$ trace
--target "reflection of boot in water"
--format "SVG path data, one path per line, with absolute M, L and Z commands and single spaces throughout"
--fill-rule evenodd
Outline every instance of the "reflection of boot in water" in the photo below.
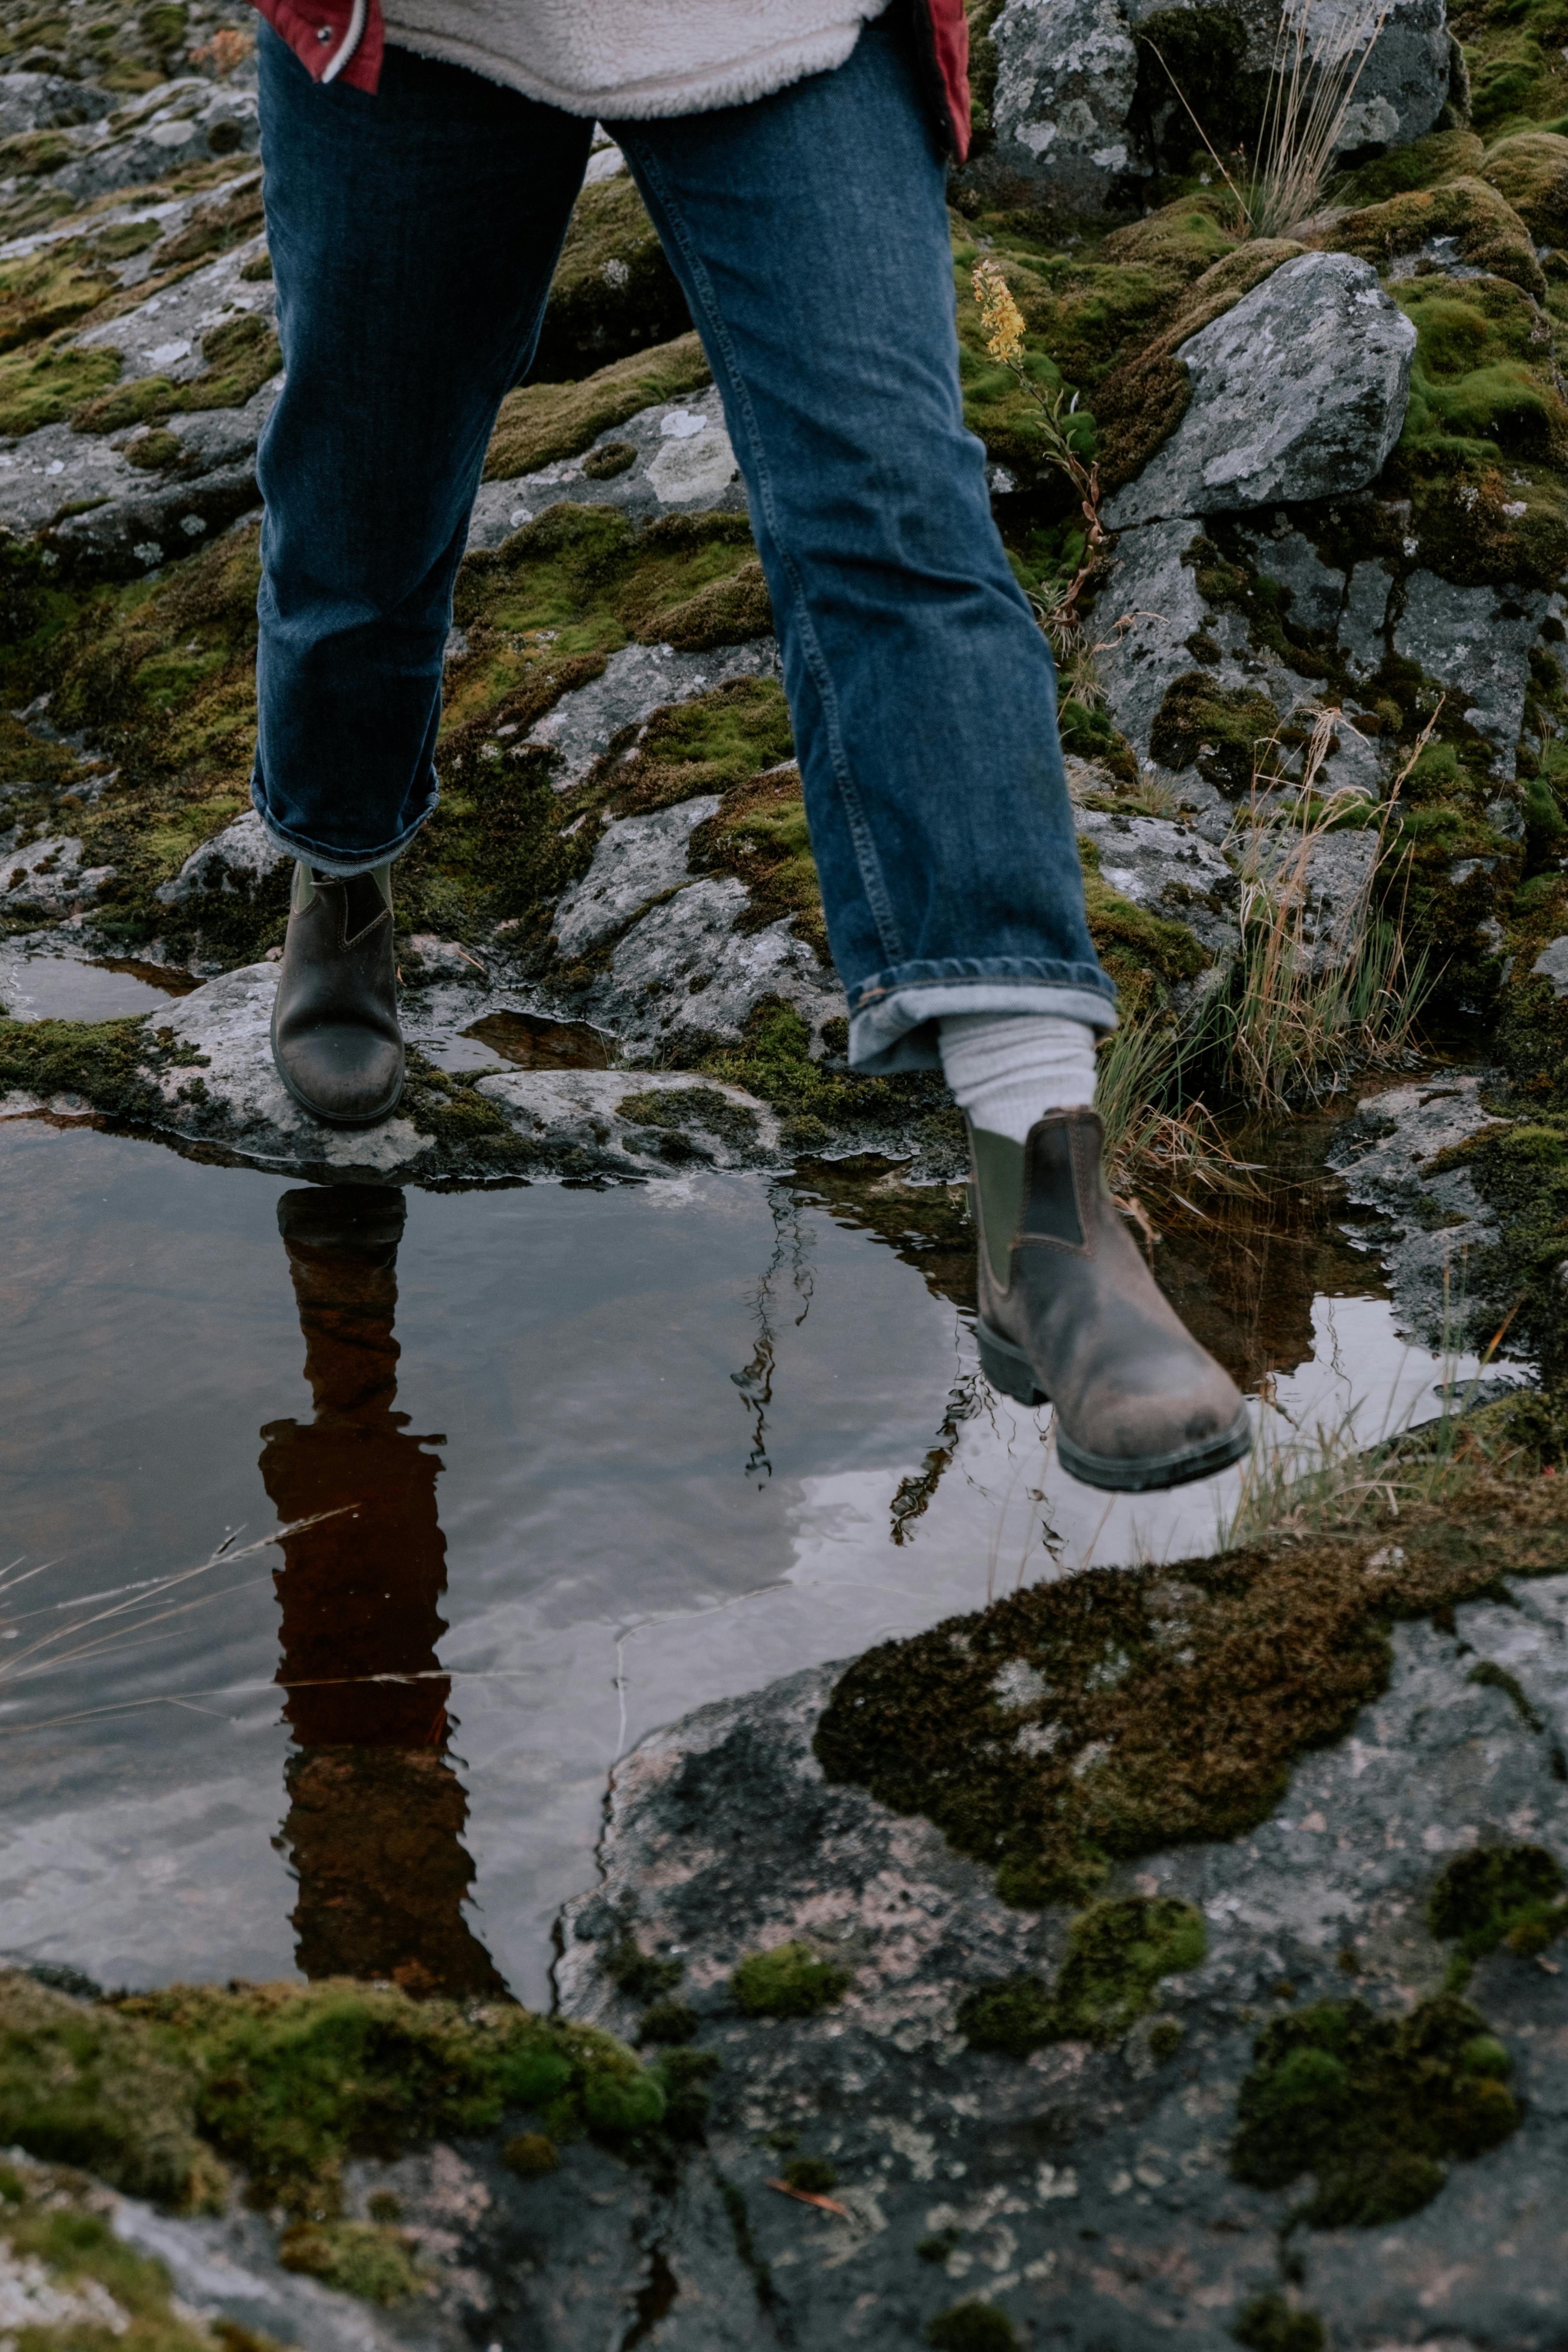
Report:
M 505 1985 L 464 1915 L 474 1867 L 462 1844 L 466 1795 L 447 1760 L 448 1684 L 437 1669 L 446 1551 L 435 1499 L 440 1463 L 395 1410 L 395 1256 L 405 1214 L 402 1193 L 376 1186 L 300 1189 L 282 1195 L 278 1213 L 295 1290 L 315 1412 L 311 1424 L 282 1420 L 262 1429 L 261 1477 L 280 1520 L 339 1514 L 283 1540 L 284 1565 L 276 1580 L 282 1613 L 279 1682 L 297 1748 L 286 1770 L 290 1806 L 283 1831 L 299 1878 L 297 1961 L 305 1976 L 392 1977 L 414 1992 L 502 1992 Z

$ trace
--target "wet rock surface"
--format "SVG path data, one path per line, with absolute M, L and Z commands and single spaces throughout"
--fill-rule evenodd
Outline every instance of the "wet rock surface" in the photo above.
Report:
M 1331 1165 L 1342 1175 L 1350 1202 L 1376 1212 L 1375 1244 L 1391 1276 L 1402 1330 L 1423 1345 L 1437 1349 L 1453 1344 L 1465 1324 L 1474 1286 L 1469 1277 L 1469 1257 L 1495 1244 L 1500 1234 L 1496 1215 L 1479 1192 L 1461 1150 L 1481 1134 L 1501 1131 L 1506 1125 L 1487 1104 L 1500 1086 L 1500 1073 L 1471 1070 L 1440 1074 L 1365 1097 L 1331 1154 Z

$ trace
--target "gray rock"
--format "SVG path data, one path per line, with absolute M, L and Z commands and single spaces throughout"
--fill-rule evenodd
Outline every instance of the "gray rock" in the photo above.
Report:
M 1547 613 L 1549 598 L 1538 591 L 1459 587 L 1423 569 L 1414 572 L 1405 583 L 1402 608 L 1392 631 L 1394 650 L 1418 666 L 1462 702 L 1464 718 L 1494 747 L 1493 773 L 1504 781 L 1512 779 L 1529 681 L 1529 656 Z
M 287 861 L 268 837 L 257 813 L 247 811 L 196 849 L 173 877 L 159 887 L 153 895 L 162 905 L 184 905 L 194 898 L 215 891 L 224 895 L 252 895 L 257 885 Z
M 837 1673 L 827 1666 L 701 1710 L 634 1748 L 613 1774 L 597 1889 L 566 1906 L 556 1975 L 563 2012 L 631 2033 L 639 2015 L 605 1966 L 616 1937 L 629 1931 L 646 1952 L 679 1955 L 702 2046 L 721 2058 L 708 2136 L 662 2242 L 678 2294 L 653 2341 L 687 2352 L 726 2341 L 684 2298 L 688 2276 L 711 2277 L 716 2248 L 694 2189 L 706 2170 L 744 2214 L 751 2262 L 767 2266 L 756 2338 L 907 2352 L 938 2309 L 978 2294 L 1059 2352 L 1229 2352 L 1242 2305 L 1281 2283 L 1275 2235 L 1301 2192 L 1258 2193 L 1227 2176 L 1237 2093 L 1258 2028 L 1288 2005 L 1353 1995 L 1394 2016 L 1441 1986 L 1447 1956 L 1424 1927 L 1425 1900 L 1444 1858 L 1472 1844 L 1568 1837 L 1568 1789 L 1553 1776 L 1552 1749 L 1568 1713 L 1568 1578 L 1518 1583 L 1518 1609 L 1480 1602 L 1459 1610 L 1456 1636 L 1423 1622 L 1395 1627 L 1390 1685 L 1334 1747 L 1301 1758 L 1270 1820 L 1237 1843 L 1181 1848 L 1114 1868 L 1103 1893 L 1179 1895 L 1203 1910 L 1209 1945 L 1202 1964 L 1162 1987 L 1163 2012 L 1184 2030 L 1178 2058 L 1160 2063 L 1144 2031 L 1114 2048 L 1049 2044 L 1023 2063 L 968 2047 L 956 2021 L 970 1990 L 1026 1969 L 1051 1976 L 1066 1949 L 1064 1912 L 1022 1913 L 998 1902 L 987 1871 L 952 1851 L 922 1818 L 894 1815 L 858 1788 L 825 1782 L 810 1738 Z M 1568 2020 L 1561 1978 L 1509 1953 L 1484 1963 L 1472 1992 L 1510 2049 L 1527 2118 L 1512 2138 L 1477 2164 L 1456 2164 L 1436 2201 L 1391 2230 L 1297 2232 L 1289 2246 L 1307 2265 L 1302 2298 L 1342 2346 L 1546 2345 L 1562 2318 L 1568 2231 L 1548 2181 L 1568 2155 L 1561 2052 Z M 851 1974 L 843 2001 L 815 2019 L 750 2020 L 727 1995 L 729 1974 L 745 1953 L 800 1937 Z M 780 2167 L 769 2137 L 783 2132 L 837 2168 L 837 2214 L 803 2209 L 769 2187 Z M 1478 1657 L 1513 1675 L 1543 1729 L 1533 1729 L 1505 1692 L 1468 1679 Z M 729 2313 L 738 2319 L 757 2290 L 734 2277 Z M 914 2248 L 940 2233 L 947 2251 L 922 2262 Z M 1360 1964 L 1352 1984 L 1337 1958 L 1348 1948 Z
M 0 75 L 0 139 L 40 130 L 101 121 L 119 102 L 114 95 L 93 85 L 47 72 L 16 72 Z
M 807 943 L 795 935 L 786 918 L 754 931 L 742 928 L 750 899 L 743 885 L 732 876 L 710 876 L 690 882 L 641 917 L 616 941 L 609 967 L 584 992 L 558 1001 L 556 1010 L 610 1028 L 638 1057 L 658 1055 L 689 1029 L 729 1042 L 738 1039 L 752 1011 L 763 996 L 779 995 L 795 1006 L 814 1034 L 844 1010 L 841 990 Z
M 154 180 L 174 170 L 210 161 L 215 155 L 255 152 L 260 142 L 256 91 L 192 78 L 163 85 L 121 109 L 103 124 L 90 123 L 68 133 L 79 153 L 50 173 L 49 185 L 81 205 L 103 194 Z
M 1136 479 L 1108 503 L 1104 516 L 1110 527 L 1335 495 L 1361 488 L 1379 473 L 1403 426 L 1415 335 L 1413 324 L 1384 294 L 1371 265 L 1344 255 L 1310 252 L 1286 263 L 1227 313 L 1188 340 L 1177 352 L 1193 379 L 1193 402 L 1174 432 Z
M 746 501 L 716 387 L 675 403 L 656 404 L 601 434 L 584 456 L 554 462 L 534 473 L 481 485 L 472 509 L 468 548 L 498 546 L 513 530 L 559 501 L 616 506 L 637 519 L 699 507 L 706 510 L 745 512 Z M 600 479 L 584 472 L 584 458 L 596 449 L 617 444 L 635 450 L 634 461 L 619 473 Z
M 1194 830 L 1164 819 L 1081 810 L 1075 814 L 1075 830 L 1099 848 L 1100 878 L 1120 894 L 1161 917 L 1187 925 L 1215 958 L 1227 957 L 1238 940 L 1234 909 L 1238 892 L 1237 878 L 1225 856 Z
M 1133 121 L 1138 61 L 1131 29 L 1170 11 L 1170 0 L 1011 0 L 991 27 L 1000 61 L 993 116 L 997 145 L 981 170 L 986 177 L 998 171 L 1036 180 L 1066 209 L 1090 213 L 1126 206 L 1152 169 L 1145 125 Z M 1352 102 L 1340 127 L 1336 149 L 1344 153 L 1405 143 L 1432 128 L 1449 97 L 1450 51 L 1444 0 L 1393 0 L 1377 23 L 1369 26 Z M 1237 22 L 1245 37 L 1244 68 L 1266 73 L 1275 55 L 1280 16 L 1269 0 L 1231 0 L 1225 12 Z M 1308 57 L 1340 47 L 1342 10 L 1336 0 L 1307 0 Z
M 0 911 L 8 916 L 28 913 L 60 915 L 91 901 L 104 884 L 114 877 L 113 867 L 85 867 L 81 840 L 67 836 L 45 836 L 24 848 L 9 851 L 0 862 Z
M 246 280 L 241 271 L 265 250 L 265 238 L 259 236 L 239 245 L 119 316 L 85 331 L 77 340 L 81 348 L 109 348 L 121 353 L 121 383 L 156 374 L 181 383 L 198 375 L 205 364 L 201 349 L 202 337 L 214 327 L 246 313 L 274 318 L 277 289 L 271 280 Z M 237 194 L 253 184 L 253 177 L 236 182 L 228 193 Z
M 1342 1176 L 1351 1202 L 1375 1210 L 1383 1221 L 1376 1243 L 1391 1278 L 1400 1333 L 1433 1350 L 1459 1342 L 1473 1299 L 1466 1268 L 1472 1254 L 1500 1238 L 1495 1217 L 1477 1191 L 1471 1172 L 1463 1162 L 1433 1173 L 1430 1161 L 1497 1121 L 1479 1097 L 1499 1081 L 1499 1073 L 1486 1071 L 1444 1074 L 1435 1081 L 1407 1083 L 1364 1099 L 1331 1151 L 1329 1164 Z
M 647 816 L 612 820 L 599 840 L 588 872 L 560 900 L 552 921 L 560 953 L 567 958 L 583 953 L 603 937 L 623 927 L 653 899 L 684 884 L 689 879 L 688 845 L 691 832 L 720 808 L 719 795 L 704 795 Z
M 999 62 L 993 112 L 995 164 L 1047 184 L 1056 200 L 1071 211 L 1095 213 L 1113 205 L 1133 163 L 1128 123 L 1137 82 L 1137 55 L 1120 0 L 1011 0 L 991 27 Z
M 1552 940 L 1540 953 L 1531 968 L 1531 975 L 1544 976 L 1550 982 L 1554 998 L 1568 995 L 1568 935 Z
M 668 646 L 627 646 L 611 656 L 602 676 L 561 698 L 530 731 L 526 742 L 552 749 L 559 755 L 552 780 L 562 792 L 582 780 L 622 730 L 644 721 L 659 707 L 689 699 L 738 677 L 778 677 L 781 656 L 772 635 L 698 654 L 680 653 Z
M 1300 935 L 1305 968 L 1316 973 L 1338 968 L 1363 934 L 1370 887 L 1380 845 L 1380 835 L 1370 829 L 1320 834 L 1310 841 L 1304 859 L 1288 820 L 1277 835 L 1264 838 L 1258 863 L 1282 902 L 1300 911 Z
M 1162 521 L 1122 532 L 1116 542 L 1112 573 L 1095 607 L 1095 628 L 1108 647 L 1098 657 L 1107 696 L 1117 726 L 1141 754 L 1147 752 L 1151 729 L 1173 678 L 1201 666 L 1187 640 L 1205 629 L 1211 616 L 1199 592 L 1193 567 L 1182 561 L 1203 529 L 1198 520 L 1185 519 Z

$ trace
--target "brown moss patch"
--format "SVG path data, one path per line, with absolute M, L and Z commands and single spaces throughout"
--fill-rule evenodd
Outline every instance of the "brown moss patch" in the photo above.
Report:
M 1408 1507 L 1399 1521 L 1403 1561 L 1370 1567 L 1377 1538 L 1325 1537 L 1289 1548 L 1258 1548 L 1162 1570 L 1096 1570 L 1032 1589 L 910 1640 L 881 1644 L 852 1665 L 837 1686 L 816 1733 L 816 1750 L 829 1779 L 859 1782 L 896 1811 L 925 1814 L 957 1847 L 995 1868 L 1005 1898 L 1033 1905 L 1081 1892 L 1110 1862 L 1189 1840 L 1234 1837 L 1256 1826 L 1281 1798 L 1297 1756 L 1340 1736 L 1388 1680 L 1391 1623 L 1473 1597 L 1499 1575 L 1559 1572 L 1568 1559 L 1568 1521 L 1540 1481 L 1511 1487 L 1479 1471 L 1466 1499 Z
M 671 401 L 705 387 L 712 379 L 698 336 L 692 331 L 599 368 L 578 383 L 532 383 L 508 394 L 498 416 L 483 470 L 486 481 L 510 478 L 579 454 L 603 434 L 652 404 Z

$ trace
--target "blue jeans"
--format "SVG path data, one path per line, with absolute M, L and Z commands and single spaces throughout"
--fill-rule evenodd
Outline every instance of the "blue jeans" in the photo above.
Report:
M 1114 992 L 1090 942 L 1057 730 L 1053 664 L 992 522 L 981 445 L 963 425 L 944 175 L 896 8 L 866 28 L 848 62 L 748 106 L 612 126 L 679 278 L 719 385 L 770 591 L 832 952 L 849 997 L 852 1060 L 872 1071 L 934 1066 L 939 1013 L 1026 1009 L 1112 1025 Z M 378 95 L 314 84 L 282 40 L 263 27 L 259 58 L 267 212 L 287 380 L 260 444 L 264 521 L 255 803 L 274 842 L 331 871 L 356 871 L 398 855 L 436 807 L 435 750 L 452 588 L 496 411 L 527 367 L 589 148 L 590 125 L 463 69 L 391 48 Z

